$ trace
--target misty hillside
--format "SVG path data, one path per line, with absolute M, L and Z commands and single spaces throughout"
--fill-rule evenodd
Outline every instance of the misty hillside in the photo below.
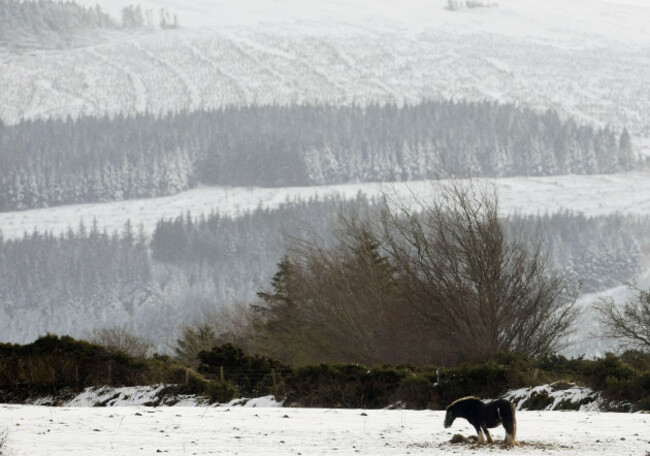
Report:
M 579 122 L 621 130 L 626 127 L 645 151 L 650 128 L 644 113 L 648 111 L 648 70 L 650 64 L 646 34 L 641 33 L 644 4 L 622 6 L 612 2 L 582 2 L 502 1 L 497 8 L 470 8 L 449 12 L 446 1 L 413 0 L 413 10 L 401 10 L 392 3 L 380 0 L 381 8 L 369 7 L 367 1 L 331 2 L 324 8 L 314 1 L 303 2 L 248 0 L 234 5 L 224 1 L 179 3 L 178 10 L 172 1 L 168 7 L 191 19 L 203 8 L 202 28 L 160 31 L 115 39 L 100 45 L 53 54 L 11 56 L 11 71 L 0 73 L 0 118 L 6 123 L 16 123 L 22 119 L 148 112 L 156 114 L 233 106 L 310 103 L 354 104 L 419 102 L 425 99 L 491 100 L 520 103 L 537 110 L 555 109 L 561 117 L 572 116 Z M 580 29 L 574 26 L 570 19 L 579 13 L 582 20 Z M 612 27 L 597 27 L 605 16 Z M 163 2 L 147 2 L 151 8 Z
M 34 232 L 17 239 L 0 240 L 0 327 L 7 340 L 26 342 L 45 332 L 83 336 L 95 328 L 121 324 L 151 340 L 161 349 L 177 335 L 183 325 L 207 318 L 220 309 L 241 302 L 248 304 L 256 302 L 255 292 L 267 287 L 284 250 L 286 236 L 309 238 L 315 236 L 327 245 L 333 242 L 336 214 L 342 210 L 365 210 L 374 203 L 362 196 L 350 201 L 334 198 L 287 203 L 274 210 L 259 209 L 235 219 L 214 213 L 195 218 L 190 214 L 159 220 L 150 241 L 134 226 L 127 224 L 118 232 L 107 232 L 96 225 L 80 226 L 61 235 Z M 548 250 L 555 264 L 566 276 L 574 288 L 582 281 L 582 293 L 595 292 L 620 285 L 636 275 L 650 252 L 650 242 L 645 235 L 650 227 L 647 217 L 624 217 L 615 215 L 592 218 L 566 212 L 542 217 L 511 217 L 506 226 L 523 231 L 532 239 L 540 230 L 544 233 Z
M 562 119 L 551 109 L 543 114 L 514 105 L 485 102 L 426 101 L 399 107 L 392 104 L 366 106 L 300 105 L 234 108 L 170 115 L 160 118 L 148 115 L 37 121 L 26 121 L 14 126 L 0 126 L 0 211 L 170 195 L 200 184 L 247 186 L 299 186 L 362 182 L 392 182 L 438 178 L 449 174 L 493 177 L 574 174 L 609 174 L 629 170 L 639 166 L 627 129 L 621 132 L 578 124 L 572 119 Z
M 118 26 L 112 18 L 102 11 L 100 6 L 86 8 L 74 2 L 62 3 L 50 0 L 0 0 L 0 47 L 5 46 L 15 50 L 23 48 L 41 47 L 48 48 L 61 48 L 72 42 L 80 32 L 89 32 L 99 29 L 114 29 Z
M 70 0 L 64 2 L 55 0 L 0 0 L 0 50 L 9 50 L 14 55 L 36 50 L 62 50 L 95 45 L 110 40 L 138 37 L 135 35 L 119 35 L 116 31 L 136 31 L 140 34 L 157 29 L 175 29 L 179 27 L 178 16 L 169 12 L 166 8 L 160 8 L 155 11 L 141 6 L 128 4 L 124 6 L 114 16 L 107 14 L 99 2 L 85 6 Z

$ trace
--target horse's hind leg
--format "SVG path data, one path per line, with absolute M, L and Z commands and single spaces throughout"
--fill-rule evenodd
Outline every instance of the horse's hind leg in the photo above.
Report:
M 516 423 L 515 408 L 511 404 L 510 411 L 511 413 L 507 420 L 503 420 L 503 425 L 506 431 L 505 444 L 509 446 L 516 446 L 516 433 L 517 427 Z

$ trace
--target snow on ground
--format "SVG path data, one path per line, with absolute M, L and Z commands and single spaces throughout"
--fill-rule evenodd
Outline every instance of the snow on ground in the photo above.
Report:
M 575 404 L 579 407 L 578 411 L 599 411 L 602 404 L 598 394 L 588 387 L 578 386 L 574 384 L 565 386 L 556 384 L 547 385 L 543 385 L 518 389 L 507 392 L 503 397 L 509 400 L 517 405 L 517 410 L 525 409 L 527 400 L 535 397 L 541 395 L 547 396 L 552 401 L 545 408 L 546 411 L 556 410 L 564 402 Z
M 478 447 L 467 444 L 452 445 L 449 441 L 453 434 L 476 435 L 465 420 L 457 420 L 451 429 L 443 429 L 444 411 L 308 409 L 221 407 L 177 407 L 61 408 L 30 406 L 0 405 L 0 429 L 6 429 L 8 437 L 6 445 L 11 454 L 28 454 L 33 456 L 106 455 L 148 455 L 162 453 L 181 455 L 237 454 L 314 455 L 334 454 L 347 455 L 363 454 L 382 455 L 424 454 L 431 455 L 465 454 L 584 455 L 644 455 L 650 452 L 650 415 L 582 412 L 517 412 L 519 447 L 514 451 L 495 446 Z M 500 427 L 491 433 L 496 439 L 504 439 L 504 430 Z
M 283 400 L 277 400 L 271 395 L 254 398 L 239 398 L 223 404 L 215 403 L 210 405 L 207 397 L 177 394 L 178 389 L 171 385 L 158 384 L 154 385 L 126 387 L 88 387 L 71 399 L 49 396 L 27 401 L 26 405 L 75 407 L 113 407 L 136 406 L 213 407 L 250 407 L 254 408 L 283 407 Z M 530 400 L 541 394 L 545 394 L 553 400 L 545 409 L 546 411 L 561 410 L 576 410 L 590 412 L 606 410 L 599 394 L 588 387 L 565 383 L 555 383 L 508 391 L 503 397 L 515 403 L 518 410 L 527 410 L 536 406 L 531 406 Z M 403 409 L 403 407 L 395 406 L 390 409 Z
M 151 234 L 157 221 L 162 218 L 170 218 L 190 212 L 194 216 L 218 212 L 224 215 L 237 216 L 260 207 L 271 209 L 292 200 L 337 195 L 349 199 L 353 198 L 360 192 L 369 196 L 379 196 L 382 191 L 406 200 L 414 196 L 425 199 L 435 192 L 435 181 L 418 181 L 405 183 L 377 184 L 372 183 L 306 187 L 269 188 L 249 187 L 200 187 L 173 196 L 149 199 L 65 206 L 41 209 L 0 213 L 0 231 L 5 239 L 21 237 L 25 232 L 48 231 L 58 234 L 77 227 L 81 221 L 88 227 L 95 220 L 101 230 L 105 228 L 110 232 L 122 230 L 126 221 L 130 220 L 133 226 L 142 226 L 146 234 Z M 624 174 L 579 176 L 573 175 L 527 178 L 521 177 L 486 180 L 496 184 L 499 194 L 502 213 L 544 214 L 566 209 L 592 216 L 616 213 L 643 215 L 650 215 L 650 173 L 637 172 Z
M 71 399 L 63 400 L 58 397 L 47 396 L 28 402 L 29 405 L 75 407 L 114 407 L 137 406 L 166 406 L 187 407 L 208 406 L 209 402 L 208 398 L 202 396 L 178 394 L 177 389 L 170 385 L 159 384 L 150 386 L 116 387 L 105 386 L 99 387 L 88 387 Z M 214 404 L 211 406 L 238 407 L 283 407 L 283 401 L 278 401 L 272 396 L 263 396 L 265 397 L 235 399 L 228 403 L 220 404 Z

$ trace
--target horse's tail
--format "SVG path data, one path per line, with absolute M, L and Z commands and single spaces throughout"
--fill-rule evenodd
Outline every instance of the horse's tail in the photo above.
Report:
M 512 403 L 508 401 L 504 401 L 503 406 L 501 412 L 502 423 L 505 429 L 506 433 L 505 443 L 508 445 L 513 446 L 516 444 L 516 432 L 517 428 L 516 421 L 516 411 L 515 407 Z

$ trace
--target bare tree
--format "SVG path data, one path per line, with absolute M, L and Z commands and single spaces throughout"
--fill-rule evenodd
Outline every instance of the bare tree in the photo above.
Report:
M 111 352 L 122 352 L 136 358 L 144 358 L 152 351 L 152 346 L 149 341 L 134 334 L 124 327 L 118 326 L 113 326 L 94 330 L 89 337 L 90 341 L 103 346 Z
M 596 308 L 600 315 L 601 321 L 604 327 L 604 336 L 614 338 L 620 340 L 626 347 L 646 351 L 650 351 L 650 290 L 645 290 L 637 288 L 635 284 L 629 284 L 630 288 L 634 292 L 634 296 L 621 306 L 618 306 L 612 298 L 601 298 Z
M 325 246 L 313 240 L 292 240 L 269 290 L 258 293 L 264 302 L 257 325 L 263 347 L 270 355 L 295 363 L 331 361 L 374 363 L 451 363 L 505 350 L 534 355 L 555 351 L 575 318 L 575 299 L 564 300 L 564 279 L 553 272 L 541 245 L 506 234 L 498 214 L 498 200 L 493 189 L 470 183 L 452 182 L 439 188 L 431 202 L 416 198 L 416 206 L 404 200 L 393 201 L 386 195 L 380 210 L 345 214 L 341 217 L 335 246 Z
M 398 283 L 409 301 L 430 323 L 432 337 L 449 344 L 461 353 L 479 356 L 504 350 L 534 355 L 555 351 L 576 318 L 575 299 L 563 299 L 566 290 L 564 279 L 551 268 L 541 242 L 534 243 L 515 234 L 506 235 L 499 214 L 498 198 L 494 186 L 468 181 L 451 180 L 440 186 L 431 200 L 415 197 L 415 207 L 390 200 L 387 196 L 380 223 L 385 247 L 399 273 Z

